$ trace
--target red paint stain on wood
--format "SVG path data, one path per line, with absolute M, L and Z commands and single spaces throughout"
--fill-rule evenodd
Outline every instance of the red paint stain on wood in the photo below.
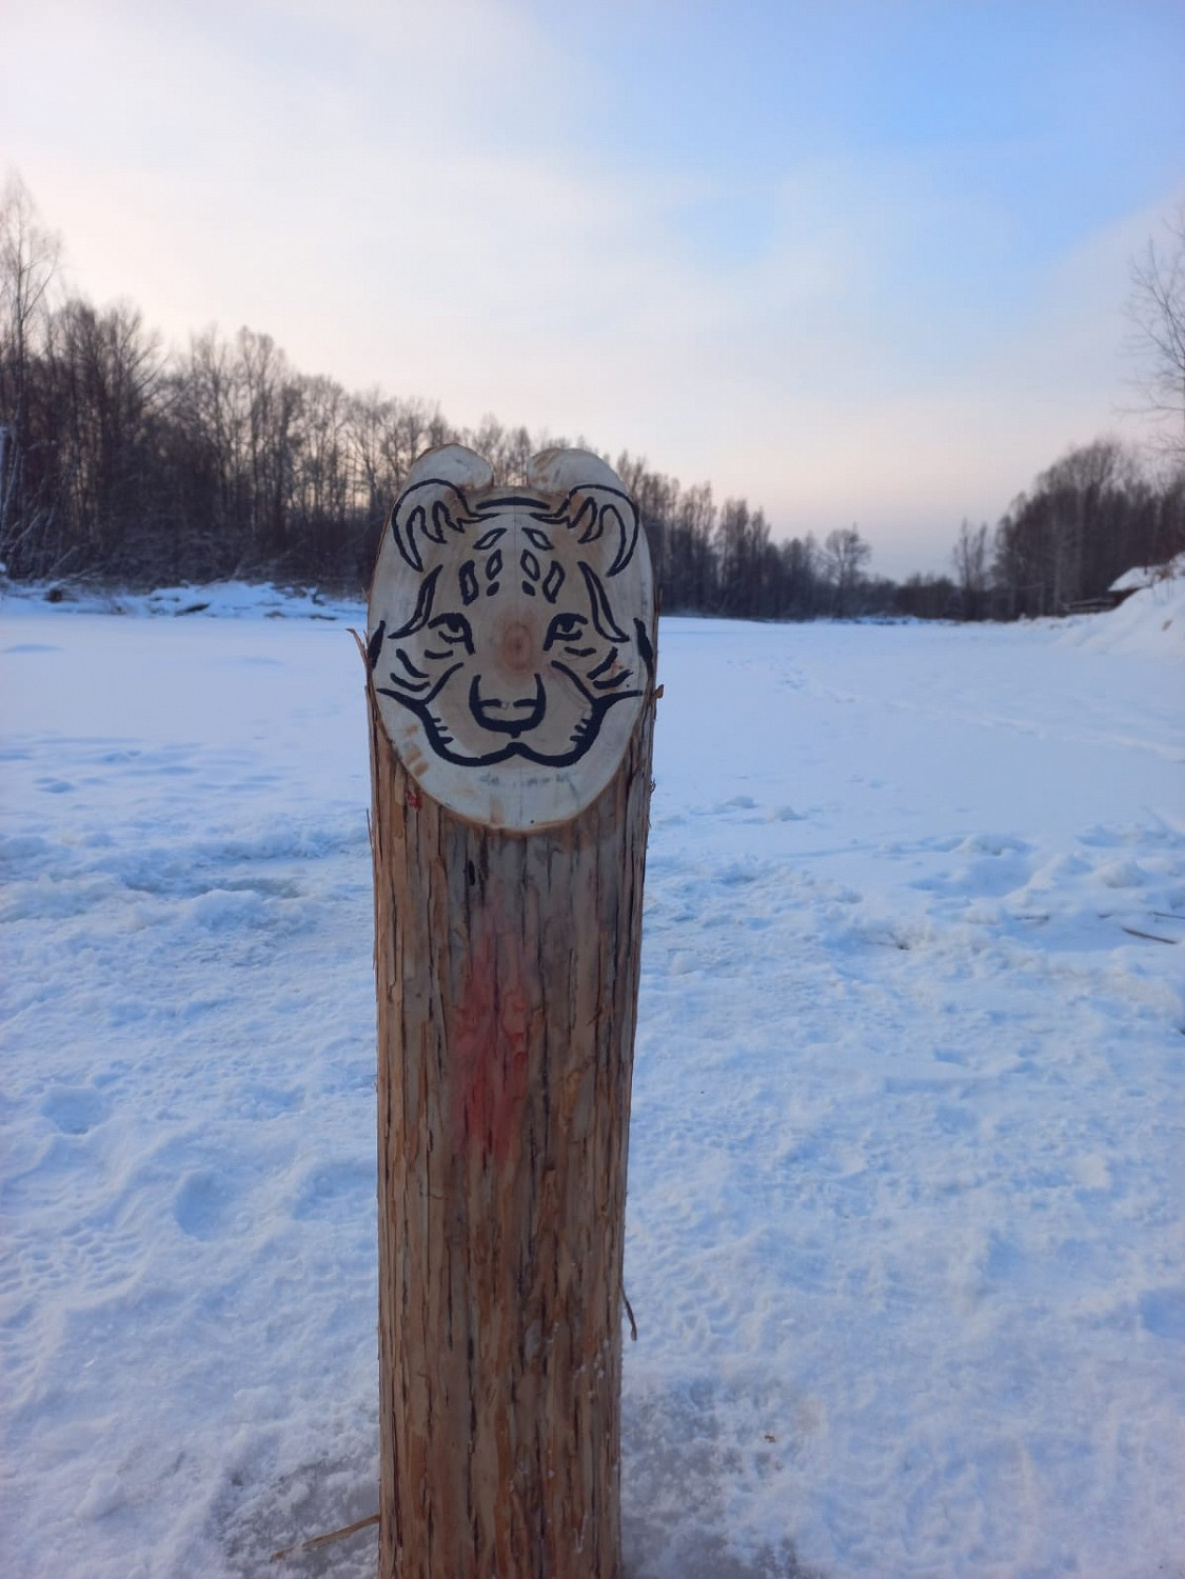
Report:
M 451 1017 L 448 1040 L 452 1056 L 452 1112 L 455 1142 L 461 1150 L 477 1145 L 499 1162 L 515 1151 L 521 1139 L 523 1110 L 528 1088 L 530 1011 L 519 961 L 500 957 L 492 937 L 477 939 L 460 999 Z

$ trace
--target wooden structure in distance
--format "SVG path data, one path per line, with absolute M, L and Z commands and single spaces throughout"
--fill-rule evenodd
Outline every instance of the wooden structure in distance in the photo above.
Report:
M 495 490 L 481 458 L 454 446 L 421 457 L 396 504 L 372 589 L 369 636 L 379 1054 L 380 1408 L 380 1579 L 619 1579 L 622 1272 L 627 1149 L 653 721 L 655 625 L 650 567 L 633 504 L 603 461 L 575 450 L 537 457 L 525 489 Z

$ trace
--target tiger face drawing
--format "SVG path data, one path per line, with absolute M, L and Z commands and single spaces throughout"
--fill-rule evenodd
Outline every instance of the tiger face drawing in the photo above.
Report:
M 394 507 L 372 592 L 368 652 L 375 694 L 390 734 L 412 774 L 447 803 L 473 816 L 473 804 L 489 800 L 491 820 L 531 827 L 547 803 L 587 802 L 589 785 L 609 779 L 643 701 L 653 691 L 653 597 L 648 558 L 634 505 L 608 465 L 582 451 L 554 451 L 535 458 L 524 489 L 497 489 L 486 461 L 457 445 L 421 456 Z M 595 766 L 599 754 L 609 763 L 607 774 Z

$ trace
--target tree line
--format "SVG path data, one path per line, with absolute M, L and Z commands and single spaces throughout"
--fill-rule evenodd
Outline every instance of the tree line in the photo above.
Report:
M 298 371 L 269 336 L 244 328 L 231 337 L 209 328 L 172 354 L 129 302 L 98 308 L 82 296 L 58 290 L 60 250 L 17 179 L 0 199 L 0 559 L 12 579 L 92 578 L 138 587 L 231 578 L 278 580 L 353 591 L 366 585 L 388 509 L 416 455 L 429 445 L 462 441 L 489 458 L 500 481 L 517 484 L 543 439 L 489 417 L 475 430 L 455 427 L 428 401 L 346 390 L 336 379 Z M 763 511 L 740 498 L 717 503 L 708 482 L 685 487 L 626 453 L 614 465 L 636 498 L 651 547 L 664 609 L 770 619 L 889 614 L 936 618 L 1004 617 L 1056 613 L 1103 594 L 1112 579 L 1133 564 L 1160 562 L 1185 547 L 1185 467 L 1153 475 L 1118 441 L 1102 440 L 1064 456 L 1015 501 L 993 532 L 962 524 L 948 576 L 915 576 L 900 584 L 867 575 L 870 548 L 856 528 L 777 541 Z

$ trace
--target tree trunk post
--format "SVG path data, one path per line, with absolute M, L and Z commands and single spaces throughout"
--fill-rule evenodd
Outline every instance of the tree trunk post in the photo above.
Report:
M 487 462 L 456 445 L 420 457 L 392 511 L 371 590 L 368 637 L 378 1050 L 380 1422 L 380 1579 L 620 1579 L 620 1405 L 626 1168 L 654 706 L 654 593 L 647 551 L 634 506 L 608 465 L 583 451 L 550 451 L 532 461 L 526 487 L 495 489 Z

